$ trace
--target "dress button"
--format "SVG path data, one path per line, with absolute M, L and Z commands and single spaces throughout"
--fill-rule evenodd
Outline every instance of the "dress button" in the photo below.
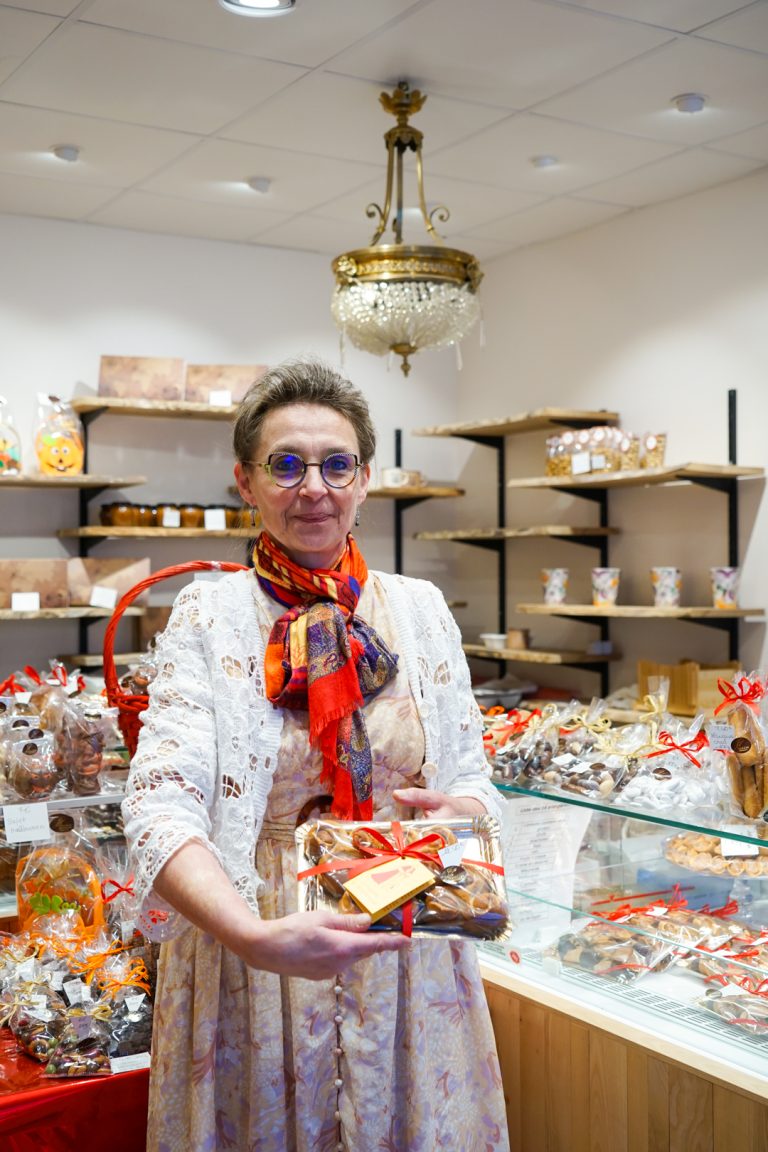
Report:
M 334 1118 L 337 1122 L 341 1119 L 341 1115 L 340 1111 L 336 1110 L 334 1114 Z
M 337 1024 L 341 1024 L 343 1021 L 343 1016 L 340 1014 L 338 1014 L 334 1016 L 334 1022 Z
M 335 1087 L 340 1088 L 342 1087 L 343 1083 L 342 1079 L 341 1078 L 337 1078 L 334 1083 L 335 1083 Z
M 343 1049 L 341 1046 L 337 1046 L 334 1050 L 334 1054 L 338 1056 L 342 1055 L 343 1053 Z
M 339 984 L 337 984 L 334 989 L 335 992 L 337 996 L 341 994 L 343 991 L 343 987 Z

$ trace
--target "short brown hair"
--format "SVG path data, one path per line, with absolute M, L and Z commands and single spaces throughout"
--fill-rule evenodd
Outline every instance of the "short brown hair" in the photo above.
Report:
M 245 466 L 249 465 L 268 413 L 280 407 L 296 404 L 314 404 L 327 407 L 339 413 L 350 421 L 356 433 L 362 463 L 369 463 L 375 454 L 376 436 L 368 405 L 362 393 L 349 381 L 319 360 L 311 359 L 298 359 L 284 362 L 271 369 L 258 381 L 252 385 L 239 405 L 233 431 L 233 446 L 236 459 Z

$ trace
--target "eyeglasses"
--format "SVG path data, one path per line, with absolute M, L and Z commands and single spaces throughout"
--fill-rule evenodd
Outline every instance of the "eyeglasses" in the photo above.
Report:
M 266 463 L 256 462 L 256 466 L 262 467 L 275 484 L 283 488 L 291 488 L 300 484 L 306 474 L 308 467 L 318 467 L 324 483 L 333 488 L 344 488 L 351 484 L 362 464 L 354 453 L 331 453 L 319 463 L 313 462 L 307 464 L 299 454 L 279 452 L 269 454 Z

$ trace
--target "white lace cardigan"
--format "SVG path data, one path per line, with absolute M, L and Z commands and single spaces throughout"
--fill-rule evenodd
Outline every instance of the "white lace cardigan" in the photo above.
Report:
M 132 862 L 141 929 L 156 941 L 170 938 L 188 927 L 187 921 L 152 891 L 159 870 L 186 841 L 199 840 L 215 854 L 233 884 L 258 916 L 256 896 L 260 885 L 253 858 L 277 762 L 283 715 L 265 698 L 263 672 L 265 648 L 254 598 L 261 594 L 252 572 L 242 571 L 211 581 L 196 581 L 180 591 L 158 649 L 158 675 L 153 684 L 122 808 Z M 478 798 L 493 815 L 500 816 L 500 799 L 492 784 L 482 745 L 482 721 L 474 699 L 458 629 L 439 590 L 427 581 L 371 572 L 385 589 L 398 637 L 397 653 L 405 667 L 424 731 L 426 759 L 422 769 L 425 786 L 451 794 Z

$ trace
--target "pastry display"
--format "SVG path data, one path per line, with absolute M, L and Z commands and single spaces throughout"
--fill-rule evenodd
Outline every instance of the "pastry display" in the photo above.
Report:
M 758 854 L 753 856 L 723 856 L 720 837 L 689 832 L 677 835 L 668 842 L 665 848 L 665 854 L 668 860 L 692 871 L 720 875 L 755 877 L 768 876 L 768 841 L 765 847 L 758 847 Z M 760 828 L 761 838 L 766 834 Z M 745 828 L 746 832 L 751 833 L 753 829 Z
M 308 821 L 297 829 L 300 910 L 323 908 L 341 912 L 360 911 L 348 888 L 354 875 L 365 875 L 359 863 L 369 860 L 372 868 L 388 862 L 390 873 L 403 861 L 415 861 L 426 869 L 423 889 L 410 898 L 413 936 L 439 934 L 492 939 L 500 938 L 508 931 L 508 913 L 497 822 L 488 815 L 442 821 L 420 820 L 397 822 L 346 823 L 329 820 Z M 373 925 L 372 930 L 404 930 L 404 907 L 410 899 L 403 898 L 378 918 Z

